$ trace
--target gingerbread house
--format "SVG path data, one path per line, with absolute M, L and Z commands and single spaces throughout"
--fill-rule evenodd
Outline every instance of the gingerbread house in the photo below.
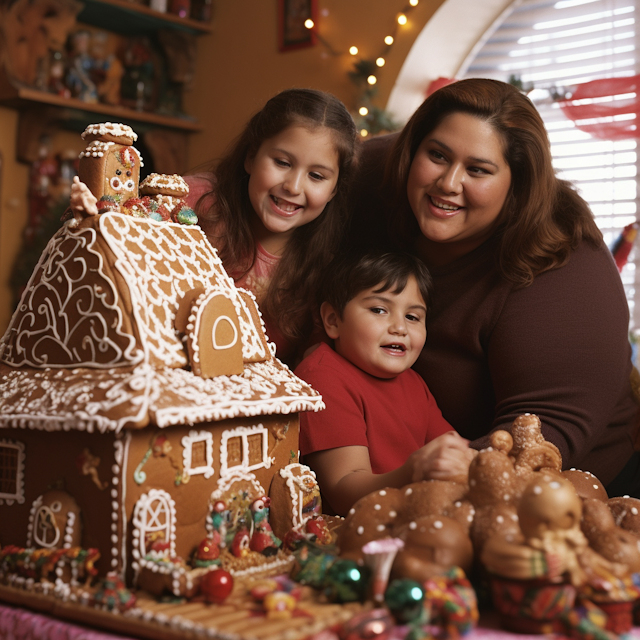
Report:
M 79 546 L 100 551 L 99 572 L 116 571 L 130 582 L 151 549 L 164 549 L 168 556 L 188 558 L 212 526 L 212 501 L 251 501 L 268 494 L 274 474 L 287 467 L 295 469 L 298 459 L 298 412 L 324 408 L 321 397 L 275 358 L 253 295 L 235 286 L 200 228 L 113 213 L 68 222 L 50 241 L 30 280 L 0 346 L 0 544 L 46 548 Z

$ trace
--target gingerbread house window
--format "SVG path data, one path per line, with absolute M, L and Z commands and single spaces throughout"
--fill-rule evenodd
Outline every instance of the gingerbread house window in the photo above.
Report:
M 0 504 L 12 505 L 14 502 L 23 503 L 25 499 L 24 496 L 24 462 L 25 456 L 23 443 L 15 441 L 4 440 L 0 440 Z
M 188 435 L 182 438 L 182 443 L 184 447 L 183 456 L 183 460 L 184 472 L 190 476 L 201 474 L 206 478 L 210 477 L 214 474 L 213 461 L 213 438 L 211 433 L 204 431 L 190 431 Z
M 175 503 L 168 492 L 153 488 L 148 494 L 143 494 L 135 505 L 133 521 L 134 527 L 134 550 L 133 554 L 136 559 L 143 558 L 149 551 L 156 551 L 169 557 L 175 555 L 176 521 Z
M 221 476 L 232 470 L 244 470 L 249 471 L 260 468 L 269 468 L 271 463 L 268 453 L 268 430 L 261 424 L 251 427 L 239 427 L 230 431 L 223 433 L 220 452 L 221 456 Z

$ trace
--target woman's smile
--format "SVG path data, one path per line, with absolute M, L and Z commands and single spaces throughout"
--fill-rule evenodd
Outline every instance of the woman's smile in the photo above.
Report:
M 426 135 L 417 150 L 411 165 L 407 182 L 407 196 L 423 236 L 429 243 L 438 243 L 438 249 L 453 259 L 476 248 L 494 232 L 496 222 L 502 210 L 511 186 L 511 170 L 504 157 L 503 139 L 489 123 L 469 114 L 455 112 L 443 119 L 435 129 Z

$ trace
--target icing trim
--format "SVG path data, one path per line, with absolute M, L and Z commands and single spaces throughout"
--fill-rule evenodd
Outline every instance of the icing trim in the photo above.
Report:
M 269 457 L 268 448 L 268 440 L 269 430 L 260 423 L 249 427 L 242 426 L 229 430 L 224 431 L 221 438 L 220 451 L 220 476 L 224 477 L 231 473 L 238 471 L 243 472 L 249 472 L 261 468 L 270 468 L 271 464 L 275 463 L 275 459 Z M 249 436 L 257 434 L 261 435 L 262 456 L 260 462 L 249 464 L 250 455 L 249 446 Z M 229 467 L 228 452 L 228 441 L 240 437 L 242 446 L 241 448 L 242 458 L 240 463 Z
M 194 430 L 187 435 L 183 437 L 181 441 L 184 448 L 183 453 L 183 474 L 190 476 L 201 474 L 207 479 L 211 477 L 215 471 L 213 467 L 213 437 L 211 433 L 206 431 L 202 431 L 198 432 Z M 204 442 L 205 446 L 205 464 L 197 467 L 192 467 L 193 457 L 193 445 L 199 442 Z

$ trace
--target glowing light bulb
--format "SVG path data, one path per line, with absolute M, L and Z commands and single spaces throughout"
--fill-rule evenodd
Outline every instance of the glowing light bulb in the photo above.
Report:
M 308 20 L 305 20 L 304 25 L 308 30 L 312 29 L 315 25 L 314 26 L 314 21 L 310 19 L 306 19 Z
M 394 38 L 393 37 L 389 35 L 390 36 L 386 36 L 384 39 L 385 44 L 389 45 L 393 44 L 394 40 Z
M 365 116 L 369 113 L 368 108 L 363 106 L 359 109 L 359 113 L 361 116 Z
M 407 18 L 405 14 L 399 14 L 398 18 L 397 19 L 398 24 L 403 25 L 405 25 L 407 22 Z
M 376 84 L 377 80 L 377 79 L 375 75 L 370 75 L 369 77 L 368 75 L 367 82 L 371 85 L 372 85 Z
M 351 46 L 349 49 L 349 53 L 354 56 L 357 55 L 358 51 L 358 48 L 355 46 Z
M 379 68 L 380 67 L 384 66 L 385 62 L 385 59 L 381 57 L 380 57 L 376 59 L 376 64 Z
M 363 127 L 360 132 L 361 137 L 365 137 L 367 136 L 369 132 L 365 129 Z

